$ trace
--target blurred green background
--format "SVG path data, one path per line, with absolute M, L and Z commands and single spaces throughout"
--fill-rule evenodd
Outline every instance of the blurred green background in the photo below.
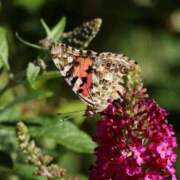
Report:
M 101 30 L 97 36 L 90 45 L 89 48 L 100 52 L 105 51 L 109 51 L 117 53 L 123 53 L 136 60 L 142 68 L 142 75 L 149 94 L 163 107 L 169 110 L 169 123 L 173 124 L 177 137 L 180 137 L 180 30 L 180 1 L 176 0 L 119 0 L 120 1 L 112 0 L 110 1 L 102 0 L 6 0 L 0 0 L 0 26 L 6 29 L 8 39 L 9 55 L 8 59 L 10 66 L 10 70 L 0 68 L 0 105 L 5 106 L 10 103 L 18 96 L 34 93 L 27 83 L 21 81 L 17 85 L 11 84 L 8 88 L 4 88 L 8 83 L 9 79 L 12 75 L 23 78 L 29 62 L 35 62 L 39 53 L 36 49 L 30 48 L 19 42 L 15 36 L 16 31 L 26 40 L 37 43 L 41 39 L 45 37 L 44 31 L 40 23 L 40 19 L 43 18 L 51 28 L 59 21 L 62 16 L 67 17 L 66 31 L 68 31 L 85 21 L 98 17 L 102 18 L 103 22 Z M 28 165 L 24 165 L 25 161 L 21 152 L 19 152 L 17 141 L 14 132 L 15 122 L 19 120 L 24 120 L 35 121 L 37 117 L 47 117 L 56 116 L 56 112 L 70 112 L 84 109 L 85 107 L 72 92 L 56 72 L 54 65 L 50 61 L 46 71 L 52 73 L 42 77 L 35 85 L 40 94 L 33 95 L 34 98 L 17 103 L 6 110 L 0 113 L 0 167 L 0 179 L 18 180 L 19 179 L 27 180 L 40 179 L 31 175 L 33 167 Z M 39 146 L 46 152 L 55 156 L 60 165 L 67 168 L 73 175 L 81 174 L 82 179 L 86 177 L 90 166 L 94 157 L 90 154 L 79 153 L 66 148 L 60 144 L 56 144 L 55 140 L 46 137 L 37 140 Z M 85 120 L 81 113 L 72 113 L 70 116 L 71 120 L 81 129 L 93 136 L 95 122 L 91 119 Z M 178 175 L 180 178 L 180 157 L 176 165 Z

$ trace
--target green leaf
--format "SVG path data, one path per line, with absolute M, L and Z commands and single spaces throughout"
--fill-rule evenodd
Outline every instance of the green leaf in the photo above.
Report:
M 33 175 L 34 171 L 36 170 L 35 166 L 31 165 L 16 163 L 14 169 L 13 168 L 14 173 L 19 175 L 22 179 L 31 180 L 46 180 L 46 178 L 44 177 L 39 177 L 41 176 L 38 177 Z
M 7 68 L 9 71 L 8 56 L 8 44 L 6 34 L 6 32 L 4 28 L 0 27 L 0 64 Z
M 76 127 L 75 125 L 66 119 L 64 120 L 55 118 L 53 119 L 48 120 L 46 119 L 42 119 L 43 123 L 42 127 L 38 128 L 32 128 L 31 131 L 32 135 L 38 137 L 46 136 L 53 139 L 54 140 L 58 143 L 70 149 L 80 153 L 93 153 L 94 149 L 96 146 L 89 135 L 84 132 Z
M 45 19 L 41 19 L 40 21 L 46 33 L 47 37 L 51 37 L 51 31 L 48 26 L 44 20 Z
M 51 29 L 51 32 L 50 37 L 47 37 L 53 40 L 53 42 L 56 42 L 60 39 L 61 35 L 65 28 L 66 22 L 66 18 L 64 17 L 62 17 L 60 21 Z
M 14 119 L 17 119 L 18 122 L 20 117 L 21 118 L 22 113 L 22 109 L 18 106 L 14 106 L 13 108 L 7 109 L 6 110 L 6 111 L 1 112 L 1 108 L 0 111 L 0 125 L 2 125 L 1 122 L 5 121 L 7 121 L 5 122 L 10 121 Z M 13 128 L 15 125 L 14 123 L 14 125 Z
M 30 62 L 28 65 L 27 72 L 26 73 L 27 79 L 31 86 L 31 87 L 35 89 L 35 88 L 34 84 L 37 78 L 40 71 L 40 67 L 35 65 L 34 64 Z

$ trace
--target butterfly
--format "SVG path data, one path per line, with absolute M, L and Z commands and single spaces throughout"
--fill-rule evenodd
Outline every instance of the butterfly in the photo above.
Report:
M 123 94 L 125 91 L 125 78 L 129 72 L 133 70 L 134 64 L 135 62 L 126 56 L 122 54 L 118 54 L 107 52 L 98 53 L 94 51 L 88 50 L 80 50 L 67 45 L 62 43 L 57 43 L 52 46 L 51 51 L 51 56 L 54 63 L 66 81 L 71 87 L 74 92 L 90 107 L 96 112 L 100 112 L 106 108 L 108 100 L 112 98 L 115 100 L 120 98 L 119 94 Z

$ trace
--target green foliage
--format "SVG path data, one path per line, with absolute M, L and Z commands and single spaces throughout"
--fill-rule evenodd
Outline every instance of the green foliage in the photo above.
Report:
M 46 33 L 46 37 L 48 40 L 52 40 L 52 42 L 56 42 L 59 41 L 60 38 L 62 33 L 63 33 L 63 32 L 65 28 L 66 22 L 66 18 L 64 17 L 62 17 L 56 25 L 55 25 L 51 30 L 43 19 L 41 19 L 41 23 Z
M 66 119 L 57 118 L 53 119 L 52 118 L 50 119 L 43 119 L 43 123 L 42 127 L 38 128 L 33 128 L 31 131 L 32 135 L 36 137 L 46 136 L 53 139 L 55 142 L 60 144 L 63 145 L 69 149 L 73 150 L 80 153 L 93 153 L 94 148 L 96 147 L 95 144 L 89 136 L 84 132 L 78 129 L 76 126 Z
M 51 44 L 52 43 L 60 41 L 61 36 L 65 28 L 66 22 L 66 18 L 64 17 L 62 17 L 56 25 L 55 25 L 51 30 L 43 19 L 40 20 L 40 21 L 45 31 L 46 35 L 45 39 L 40 40 L 39 43 L 40 45 L 33 43 L 27 41 L 20 37 L 18 33 L 16 33 L 16 37 L 17 37 L 19 41 L 28 46 L 33 48 L 42 50 L 45 49 L 43 50 L 49 49 L 49 48 Z
M 3 66 L 7 69 L 9 70 L 8 55 L 8 44 L 7 40 L 6 31 L 4 28 L 0 27 L 0 68 Z
M 48 39 L 49 38 L 53 40 L 53 42 L 56 42 L 60 39 L 61 35 L 65 28 L 66 23 L 66 19 L 64 16 L 52 29 L 50 32 Z
M 28 82 L 29 82 L 33 89 L 34 87 L 35 89 L 35 82 L 40 72 L 40 67 L 35 65 L 34 64 L 30 62 L 28 65 L 26 74 Z
M 64 16 L 51 30 L 43 19 L 41 19 L 41 23 L 46 33 L 46 37 L 37 44 L 28 42 L 22 38 L 16 33 L 17 39 L 23 44 L 33 48 L 38 49 L 38 54 L 37 59 L 26 63 L 25 70 L 22 68 L 12 74 L 9 67 L 8 60 L 9 55 L 6 31 L 2 28 L 0 28 L 0 68 L 2 68 L 3 72 L 0 76 L 0 82 L 4 85 L 0 89 L 0 128 L 5 131 L 0 131 L 0 140 L 6 136 L 6 141 L 0 143 L 0 154 L 4 158 L 0 158 L 0 177 L 5 178 L 9 178 L 14 174 L 19 177 L 29 179 L 44 179 L 42 178 L 36 178 L 32 174 L 43 176 L 50 178 L 58 176 L 59 177 L 63 177 L 65 172 L 63 168 L 57 164 L 52 163 L 52 156 L 46 155 L 42 152 L 41 148 L 37 147 L 35 142 L 28 133 L 28 129 L 22 122 L 18 123 L 20 120 L 25 122 L 28 124 L 31 134 L 35 140 L 48 140 L 53 148 L 46 147 L 45 150 L 50 152 L 53 154 L 59 154 L 60 158 L 67 152 L 71 151 L 75 153 L 92 154 L 96 145 L 88 134 L 79 128 L 85 120 L 84 113 L 85 107 L 81 102 L 74 99 L 70 96 L 64 96 L 67 90 L 64 86 L 64 82 L 56 83 L 59 82 L 60 74 L 52 68 L 49 68 L 49 53 L 48 51 L 51 43 L 60 41 L 64 38 L 63 35 L 66 23 L 66 19 Z M 17 136 L 19 140 L 20 147 L 25 154 L 25 157 L 20 155 L 19 156 L 17 142 L 14 138 L 14 126 L 17 124 Z M 81 39 L 81 44 L 86 44 L 91 41 L 96 34 L 94 31 L 89 30 L 88 35 L 85 40 Z M 72 178 L 77 175 L 78 175 L 80 179 L 88 179 L 84 175 L 78 172 L 78 166 L 77 168 L 77 172 L 71 169 L 68 175 Z M 15 1 L 15 5 L 21 5 L 34 11 L 36 6 L 29 7 L 29 1 L 23 1 Z M 25 165 L 23 159 L 27 159 L 34 166 Z M 9 143 L 12 147 L 10 153 L 8 147 Z M 55 146 L 61 146 L 60 150 Z M 68 161 L 72 161 L 71 155 Z M 62 112 L 60 116 L 56 113 Z M 10 176 L 3 176 L 8 173 Z M 36 171 L 33 169 L 36 165 Z M 49 172 L 49 175 L 48 175 L 44 172 Z M 76 39 L 80 38 L 79 34 Z M 46 143 L 41 146 L 46 146 Z M 53 81 L 56 82 L 54 86 Z M 69 170 L 68 166 L 65 167 Z
M 48 38 L 51 38 L 51 30 L 50 29 L 44 20 L 45 19 L 41 19 L 40 21 L 45 31 Z
M 32 180 L 46 180 L 46 178 L 44 177 L 38 177 L 33 175 L 34 170 L 35 172 L 35 167 L 32 165 L 27 164 L 23 163 L 25 164 L 21 163 L 17 163 L 14 168 L 13 171 L 15 173 L 21 178 L 27 180 L 25 179 Z

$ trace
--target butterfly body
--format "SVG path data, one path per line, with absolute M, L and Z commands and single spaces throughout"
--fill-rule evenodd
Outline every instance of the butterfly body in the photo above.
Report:
M 72 47 L 64 44 L 59 43 L 54 45 L 51 50 L 52 58 L 56 66 L 59 70 L 61 74 L 72 88 L 73 91 L 84 101 L 97 112 L 101 111 L 107 106 L 107 102 L 109 98 L 118 99 L 119 97 L 119 93 L 123 94 L 125 90 L 124 85 L 125 81 L 124 78 L 128 72 L 132 70 L 134 62 L 126 56 L 122 54 L 117 54 L 106 52 L 102 53 L 98 53 L 93 51 L 79 50 Z

